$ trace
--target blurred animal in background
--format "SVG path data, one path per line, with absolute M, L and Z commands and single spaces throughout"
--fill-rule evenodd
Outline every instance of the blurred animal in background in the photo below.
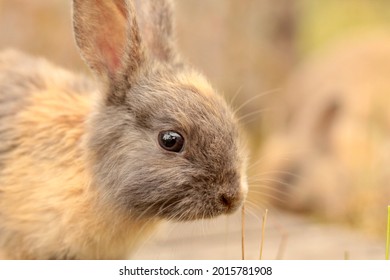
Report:
M 279 104 L 282 114 L 275 124 L 279 123 L 279 128 L 273 136 L 269 137 L 261 152 L 263 163 L 257 172 L 264 178 L 263 183 L 269 187 L 273 202 L 281 207 L 297 211 L 313 213 L 319 218 L 334 221 L 346 222 L 371 232 L 382 233 L 386 225 L 386 205 L 390 204 L 390 34 L 378 32 L 358 36 L 344 40 L 308 59 L 291 75 Z

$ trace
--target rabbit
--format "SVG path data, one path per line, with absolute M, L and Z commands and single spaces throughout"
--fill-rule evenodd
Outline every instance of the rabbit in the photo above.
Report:
M 7 259 L 128 259 L 140 243 L 164 221 L 188 221 L 211 218 L 232 213 L 242 205 L 248 190 L 246 170 L 247 152 L 238 121 L 229 105 L 213 88 L 206 79 L 181 58 L 176 48 L 172 18 L 173 6 L 172 1 L 88 0 L 72 0 L 75 41 L 81 55 L 93 74 L 93 78 L 63 70 L 43 59 L 31 57 L 13 50 L 3 51 L 0 55 L 0 136 L 2 146 L 0 150 L 0 256 Z
M 390 111 L 388 110 L 390 85 L 390 34 L 379 31 L 370 32 L 348 37 L 307 59 L 291 76 L 285 89 L 282 124 L 261 151 L 265 163 L 259 172 L 278 175 L 266 182 L 272 189 L 272 196 L 276 197 L 275 203 L 284 208 L 309 213 L 321 220 L 346 223 L 368 233 L 382 236 L 385 229 L 387 208 L 390 200 L 390 189 L 388 185 L 390 174 L 388 167 L 390 163 L 390 137 L 388 132 L 390 125 Z

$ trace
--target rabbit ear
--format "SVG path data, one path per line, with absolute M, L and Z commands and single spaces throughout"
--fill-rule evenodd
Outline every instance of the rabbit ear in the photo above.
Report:
M 146 48 L 150 55 L 159 60 L 165 62 L 170 62 L 175 63 L 179 60 L 175 46 L 175 39 L 173 21 L 172 19 L 173 15 L 173 4 L 171 0 L 134 0 L 137 13 L 139 26 L 142 34 L 142 38 Z
M 73 0 L 73 11 L 74 29 L 76 42 L 84 59 L 92 70 L 100 76 L 111 79 L 115 79 L 123 73 L 127 74 L 129 78 L 136 73 L 144 59 L 142 44 L 140 39 L 138 27 L 135 16 L 135 11 L 133 5 L 127 0 Z

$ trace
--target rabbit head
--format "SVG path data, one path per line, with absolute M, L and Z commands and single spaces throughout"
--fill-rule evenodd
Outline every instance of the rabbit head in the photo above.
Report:
M 136 1 L 74 0 L 74 25 L 76 41 L 82 56 L 100 84 L 99 101 L 88 122 L 87 150 L 95 186 L 111 204 L 137 218 L 162 218 L 174 220 L 188 220 L 211 217 L 232 212 L 240 206 L 247 193 L 245 152 L 239 138 L 239 127 L 234 115 L 222 98 L 217 95 L 206 79 L 184 63 L 178 55 L 174 45 L 173 25 L 171 20 L 172 4 L 168 1 Z

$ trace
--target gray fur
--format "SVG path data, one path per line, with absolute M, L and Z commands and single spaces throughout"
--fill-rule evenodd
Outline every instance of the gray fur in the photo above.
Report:
M 168 218 L 190 219 L 214 216 L 226 212 L 225 206 L 220 201 L 222 193 L 233 200 L 232 205 L 228 212 L 236 209 L 243 199 L 240 186 L 242 161 L 238 139 L 238 130 L 231 113 L 222 100 L 216 97 L 208 98 L 175 80 L 175 71 L 166 69 L 160 72 L 155 68 L 128 91 L 125 103 L 117 106 L 103 106 L 102 112 L 96 115 L 91 125 L 94 129 L 91 133 L 90 142 L 95 164 L 94 170 L 100 186 L 105 186 L 114 194 L 109 196 L 115 199 L 122 205 L 138 215 L 157 216 Z M 164 151 L 157 142 L 158 132 L 169 129 L 178 130 L 186 139 L 184 153 L 175 154 Z
M 105 74 L 106 88 L 105 99 L 89 124 L 89 144 L 96 184 L 110 193 L 107 197 L 114 200 L 115 205 L 131 212 L 134 216 L 159 217 L 184 220 L 215 216 L 224 213 L 230 213 L 240 205 L 244 196 L 242 188 L 244 156 L 239 139 L 238 125 L 232 113 L 226 104 L 218 95 L 201 93 L 194 85 L 182 81 L 177 77 L 199 75 L 179 61 L 175 52 L 173 26 L 171 17 L 172 5 L 169 1 L 135 1 L 142 34 L 139 33 L 132 3 L 124 0 L 127 4 L 126 21 L 129 25 L 126 29 L 131 35 L 125 43 L 123 57 L 127 65 L 121 65 L 117 71 L 107 70 Z M 159 147 L 157 136 L 160 131 L 173 129 L 179 132 L 185 137 L 185 147 L 183 152 L 177 154 L 168 152 Z M 76 37 L 80 48 L 89 65 L 96 65 L 96 59 L 90 47 L 96 45 L 92 40 L 86 48 L 84 42 L 89 40 L 84 33 L 78 34 L 78 29 L 99 28 L 93 25 L 81 26 L 77 19 L 86 17 L 76 11 Z M 102 77 L 102 71 L 98 70 L 98 76 Z

